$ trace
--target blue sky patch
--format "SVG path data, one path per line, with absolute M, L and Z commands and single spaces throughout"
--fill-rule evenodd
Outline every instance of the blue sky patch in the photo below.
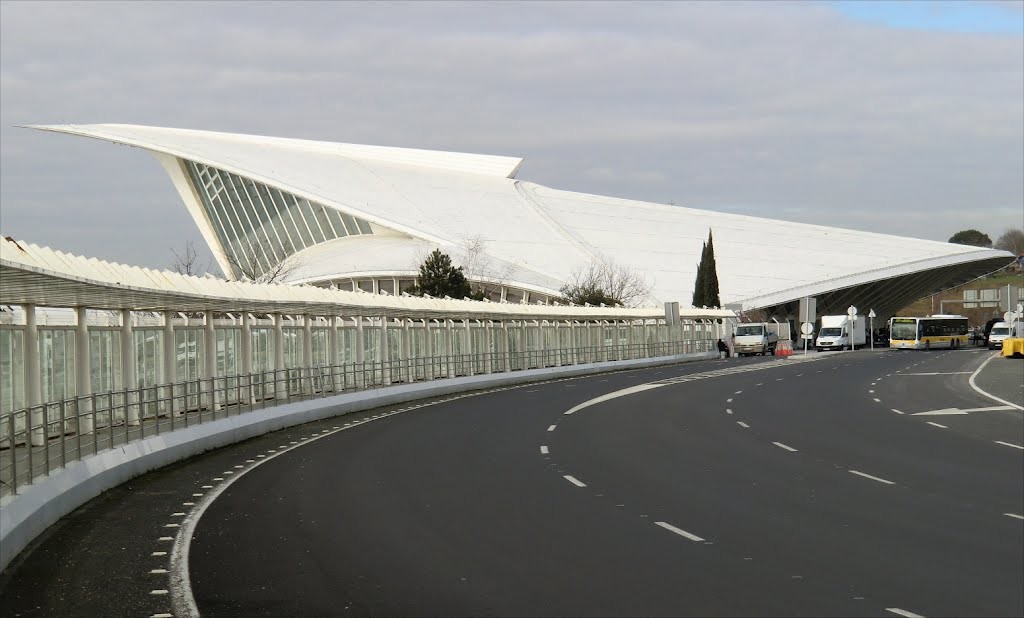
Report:
M 951 1 L 925 1 L 837 0 L 828 3 L 847 16 L 860 21 L 881 24 L 889 27 L 927 31 L 978 33 L 1024 34 L 1024 1 L 1017 3 L 984 2 L 963 0 Z

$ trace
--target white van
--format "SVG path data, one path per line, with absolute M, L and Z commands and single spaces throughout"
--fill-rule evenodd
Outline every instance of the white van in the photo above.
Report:
M 989 350 L 1002 349 L 1002 342 L 1011 335 L 1011 328 L 1009 323 L 1000 321 L 994 324 L 989 334 L 988 343 Z

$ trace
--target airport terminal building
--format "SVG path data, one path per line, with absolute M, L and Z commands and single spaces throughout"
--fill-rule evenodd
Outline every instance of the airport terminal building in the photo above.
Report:
M 521 158 L 348 144 L 133 125 L 44 125 L 33 128 L 104 140 L 147 150 L 163 165 L 223 271 L 237 277 L 242 263 L 258 276 L 287 260 L 292 263 L 283 282 L 397 295 L 413 285 L 422 259 L 437 247 L 458 262 L 471 245 L 477 267 L 468 272 L 472 283 L 484 286 L 493 301 L 549 303 L 575 271 L 606 257 L 641 274 L 654 288 L 648 304 L 675 301 L 688 306 L 703 242 L 712 230 L 723 304 L 748 310 L 763 309 L 779 319 L 795 317 L 797 301 L 804 296 L 818 297 L 818 313 L 843 313 L 849 304 L 873 308 L 881 319 L 918 298 L 999 269 L 1014 259 L 1007 252 L 933 241 L 723 213 L 558 190 L 516 178 Z

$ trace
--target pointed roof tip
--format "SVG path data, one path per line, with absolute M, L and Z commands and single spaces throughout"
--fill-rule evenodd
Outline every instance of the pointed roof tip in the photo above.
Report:
M 262 149 L 280 149 L 280 156 L 315 155 L 334 155 L 349 159 L 415 166 L 514 179 L 525 159 L 519 157 L 424 149 L 346 143 L 226 132 L 126 124 L 94 124 L 14 125 L 18 127 L 94 138 L 186 158 L 191 152 L 211 144 L 231 144 L 235 147 L 258 146 Z

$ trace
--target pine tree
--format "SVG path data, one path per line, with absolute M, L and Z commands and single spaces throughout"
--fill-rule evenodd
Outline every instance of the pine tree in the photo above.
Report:
M 453 267 L 450 257 L 436 248 L 426 259 L 419 269 L 419 285 L 409 291 L 415 295 L 421 296 L 425 294 L 438 298 L 446 296 L 456 299 L 466 298 L 471 295 L 471 289 L 461 267 Z

